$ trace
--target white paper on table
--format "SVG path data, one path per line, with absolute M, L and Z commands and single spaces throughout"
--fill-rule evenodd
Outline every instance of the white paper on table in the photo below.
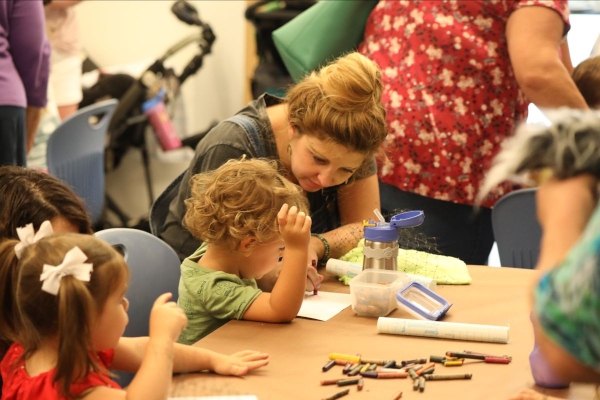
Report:
M 328 320 L 346 308 L 351 305 L 351 295 L 344 293 L 338 293 L 318 291 L 318 295 L 306 294 L 297 316 L 324 321 Z
M 251 395 L 234 395 L 230 396 L 205 396 L 199 397 L 195 396 L 191 397 L 170 397 L 169 400 L 258 400 L 257 396 Z

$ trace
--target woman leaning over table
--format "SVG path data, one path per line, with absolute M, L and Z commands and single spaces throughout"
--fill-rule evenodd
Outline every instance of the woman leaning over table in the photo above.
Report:
M 281 172 L 305 191 L 309 200 L 314 234 L 323 234 L 311 237 L 308 265 L 312 259 L 324 262 L 329 257 L 338 257 L 356 246 L 363 233 L 362 220 L 376 218 L 372 211 L 379 206 L 379 195 L 374 155 L 386 137 L 385 111 L 381 101 L 382 91 L 381 72 L 374 63 L 358 53 L 351 53 L 336 60 L 306 77 L 288 91 L 284 99 L 265 94 L 250 103 L 238 113 L 249 117 L 258 132 L 260 145 L 266 158 L 277 160 Z M 259 157 L 259 153 L 241 127 L 226 120 L 217 125 L 199 143 L 190 166 L 184 177 L 177 197 L 172 201 L 161 237 L 176 250 L 181 258 L 191 255 L 201 244 L 181 225 L 186 209 L 183 201 L 190 197 L 189 182 L 192 175 L 217 168 L 230 159 Z M 268 289 L 269 285 L 264 282 L 262 286 Z

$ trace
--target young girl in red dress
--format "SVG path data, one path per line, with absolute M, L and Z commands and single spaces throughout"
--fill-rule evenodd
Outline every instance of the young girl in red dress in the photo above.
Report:
M 121 255 L 106 243 L 92 236 L 67 233 L 27 239 L 23 241 L 7 240 L 0 244 L 0 338 L 5 342 L 13 342 L 7 350 L 0 367 L 3 380 L 2 400 L 49 399 L 70 399 L 75 397 L 86 400 L 103 399 L 166 399 L 173 372 L 209 370 L 225 375 L 243 375 L 268 363 L 268 354 L 251 351 L 243 351 L 229 356 L 194 347 L 174 343 L 187 323 L 184 313 L 170 300 L 171 294 L 165 293 L 155 301 L 150 318 L 149 337 L 130 338 L 121 336 L 128 322 L 126 292 L 129 279 L 129 270 Z M 124 390 L 112 379 L 109 369 L 138 372 L 129 386 Z

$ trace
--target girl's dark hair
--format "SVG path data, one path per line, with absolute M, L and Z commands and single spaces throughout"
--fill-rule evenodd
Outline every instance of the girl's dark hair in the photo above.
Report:
M 32 223 L 36 232 L 44 220 L 50 220 L 56 217 L 62 217 L 78 228 L 79 233 L 92 233 L 92 226 L 83 201 L 62 181 L 46 173 L 23 167 L 13 166 L 0 166 L 0 187 L 2 191 L 0 198 L 0 240 L 7 238 L 17 238 L 16 229 Z
M 58 357 L 54 381 L 61 397 L 72 398 L 71 385 L 94 371 L 108 374 L 96 360 L 92 339 L 93 324 L 102 312 L 108 298 L 119 287 L 121 282 L 129 282 L 129 271 L 123 259 L 110 245 L 91 235 L 66 233 L 47 237 L 25 248 L 21 254 L 21 259 L 17 259 L 14 248 L 18 241 L 9 239 L 0 243 L 0 289 L 2 293 L 0 300 L 0 336 L 5 347 L 16 341 L 25 348 L 21 360 L 26 360 L 39 349 L 44 340 L 56 336 L 58 340 Z M 44 264 L 57 266 L 62 263 L 66 253 L 77 245 L 88 257 L 86 262 L 94 264 L 90 282 L 81 281 L 72 276 L 63 276 L 57 296 L 43 291 L 40 279 Z

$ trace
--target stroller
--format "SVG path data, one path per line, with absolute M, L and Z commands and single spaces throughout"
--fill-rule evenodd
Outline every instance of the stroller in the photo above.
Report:
M 283 1 L 261 0 L 248 7 L 245 14 L 245 18 L 252 23 L 255 28 L 255 34 L 256 46 L 259 62 L 251 81 L 252 96 L 256 98 L 266 92 L 283 98 L 286 89 L 294 83 L 287 70 L 274 44 L 272 37 L 273 31 L 280 27 L 311 6 L 315 4 L 317 0 L 295 0 Z
M 216 38 L 210 26 L 201 20 L 195 7 L 183 0 L 177 0 L 170 9 L 179 20 L 187 24 L 199 27 L 199 32 L 184 38 L 171 47 L 136 79 L 126 74 L 102 75 L 96 84 L 84 92 L 84 97 L 79 107 L 83 107 L 105 97 L 119 98 L 119 103 L 109 125 L 105 164 L 107 172 L 119 166 L 124 155 L 132 146 L 141 150 L 146 184 L 151 204 L 154 199 L 148 150 L 145 137 L 145 131 L 149 124 L 148 118 L 142 111 L 142 105 L 146 100 L 155 96 L 160 88 L 166 89 L 165 104 L 170 105 L 179 93 L 179 87 L 202 67 L 204 56 L 211 53 L 212 45 Z M 198 52 L 187 64 L 178 77 L 172 69 L 165 68 L 164 61 L 192 43 L 198 44 Z M 123 226 L 130 226 L 130 219 L 107 194 L 106 199 L 107 209 L 116 215 Z M 182 140 L 182 144 L 194 147 L 204 132 Z M 147 223 L 143 221 L 137 225 L 143 230 Z

